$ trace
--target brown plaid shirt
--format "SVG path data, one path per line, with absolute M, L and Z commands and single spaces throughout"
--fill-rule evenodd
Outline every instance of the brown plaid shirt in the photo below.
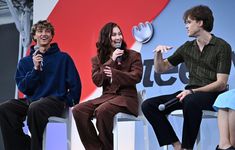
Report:
M 199 87 L 207 85 L 217 80 L 217 73 L 221 73 L 228 74 L 230 73 L 231 63 L 231 51 L 232 53 L 231 47 L 227 42 L 222 39 L 212 35 L 212 38 L 210 42 L 203 49 L 201 52 L 196 42 L 196 40 L 190 41 L 188 41 L 176 50 L 172 56 L 168 57 L 168 61 L 174 66 L 176 66 L 180 63 L 185 63 L 189 71 L 189 82 L 188 86 L 199 86 Z

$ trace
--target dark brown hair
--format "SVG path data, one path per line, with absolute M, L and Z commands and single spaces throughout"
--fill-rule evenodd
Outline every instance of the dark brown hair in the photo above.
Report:
M 199 6 L 195 6 L 190 9 L 187 10 L 184 14 L 183 19 L 185 23 L 188 18 L 189 18 L 193 20 L 199 21 L 203 21 L 203 29 L 204 29 L 209 32 L 211 32 L 213 28 L 213 24 L 214 20 L 213 13 L 209 7 L 208 6 L 200 5 Z
M 53 25 L 48 21 L 46 20 L 41 20 L 39 21 L 35 24 L 34 24 L 31 29 L 31 33 L 32 39 L 36 33 L 36 30 L 41 29 L 48 29 L 52 32 L 51 33 L 53 37 L 55 33 Z M 33 40 L 36 42 L 36 41 L 34 38 Z

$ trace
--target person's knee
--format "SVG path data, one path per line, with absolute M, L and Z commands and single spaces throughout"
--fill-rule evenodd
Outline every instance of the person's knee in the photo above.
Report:
M 40 103 L 36 102 L 34 102 L 30 104 L 28 110 L 28 117 L 31 117 L 29 116 L 34 115 L 40 113 L 41 108 L 40 107 Z
M 80 104 L 78 105 L 77 105 L 72 109 L 72 113 L 74 117 L 75 118 L 79 118 L 83 117 L 82 112 L 82 108 Z
M 157 107 L 158 104 L 153 103 L 153 100 L 152 99 L 148 99 L 144 101 L 141 105 L 142 112 L 145 114 L 153 110 L 154 110 L 154 111 L 158 110 Z M 156 110 L 155 109 L 156 107 Z
M 141 108 L 143 112 L 147 112 L 145 111 L 148 110 L 149 106 L 149 102 L 150 101 L 146 100 L 141 104 Z
M 7 114 L 7 111 L 10 111 L 6 108 L 5 103 L 1 103 L 3 104 L 0 104 L 0 117 L 3 118 L 1 117 L 5 115 L 3 114 Z
M 115 114 L 111 111 L 109 110 L 112 108 L 103 107 L 99 107 L 95 110 L 94 114 L 98 121 L 99 120 L 104 120 L 108 118 L 113 118 Z
M 92 114 L 88 112 L 90 111 L 87 111 L 90 109 L 88 108 L 86 103 L 81 103 L 79 104 L 73 107 L 75 108 L 72 109 L 72 113 L 76 122 L 81 122 L 86 121 L 90 119 L 92 119 Z
M 193 109 L 197 108 L 198 104 L 196 99 L 192 97 L 186 97 L 183 101 L 183 107 L 184 111 L 189 111 Z
M 5 112 L 7 109 L 8 105 L 9 106 L 8 102 L 9 104 L 9 99 L 8 101 L 1 103 L 0 104 L 0 113 Z

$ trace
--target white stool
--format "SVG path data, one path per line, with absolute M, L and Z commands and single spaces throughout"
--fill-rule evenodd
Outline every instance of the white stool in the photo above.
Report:
M 139 107 L 138 110 L 138 116 L 136 117 L 132 115 L 124 113 L 120 113 L 116 114 L 114 118 L 113 125 L 114 146 L 114 150 L 118 150 L 118 125 L 117 127 L 118 122 L 125 121 L 141 121 L 143 122 L 144 134 L 144 148 L 145 150 L 149 150 L 149 143 L 148 130 L 147 121 L 143 114 L 141 109 L 141 105 L 144 99 L 145 94 L 145 90 L 143 90 L 138 92 Z
M 67 108 L 63 116 L 62 117 L 58 117 L 52 116 L 48 118 L 48 122 L 49 120 L 48 124 L 51 123 L 64 123 L 66 124 L 67 136 L 67 150 L 71 150 L 71 131 L 72 117 L 72 113 L 70 108 Z M 43 150 L 46 150 L 46 145 L 47 137 L 46 133 L 47 135 L 47 127 L 46 127 L 43 134 Z

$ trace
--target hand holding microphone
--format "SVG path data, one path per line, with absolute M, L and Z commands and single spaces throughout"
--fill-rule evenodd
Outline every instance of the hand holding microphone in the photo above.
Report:
M 179 103 L 179 98 L 176 97 L 172 99 L 163 104 L 160 104 L 158 107 L 159 110 L 162 111 L 163 111 L 168 108 L 172 106 L 173 105 L 175 105 L 178 101 Z
M 118 65 L 121 65 L 122 57 L 122 56 L 124 52 L 125 51 L 118 48 L 121 48 L 121 44 L 123 43 L 120 42 L 119 42 L 115 43 L 115 45 L 116 50 L 114 52 L 115 56 L 116 54 L 116 59 L 113 59 L 117 61 Z
M 35 53 L 34 51 L 33 55 L 33 61 L 35 70 L 39 70 L 42 71 L 43 63 L 43 53 L 40 52 L 40 47 L 38 45 L 34 46 Z

